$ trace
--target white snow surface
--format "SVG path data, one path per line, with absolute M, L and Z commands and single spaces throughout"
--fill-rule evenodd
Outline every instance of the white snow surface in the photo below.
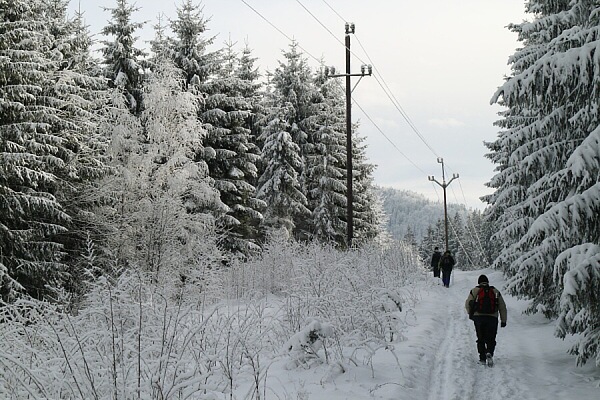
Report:
M 511 297 L 503 290 L 505 281 L 501 273 L 493 270 L 476 271 L 454 271 L 450 288 L 444 288 L 438 279 L 431 278 L 416 289 L 421 298 L 413 304 L 404 304 L 402 314 L 406 327 L 402 338 L 387 349 L 377 349 L 374 354 L 356 354 L 357 365 L 313 365 L 309 368 L 290 367 L 287 357 L 274 360 L 268 370 L 265 398 L 282 399 L 372 399 L 459 400 L 474 399 L 501 400 L 514 399 L 567 400 L 600 399 L 600 369 L 591 363 L 583 367 L 576 367 L 574 357 L 566 352 L 575 340 L 569 337 L 564 341 L 554 336 L 555 323 L 539 315 L 521 314 L 528 302 Z M 477 278 L 482 273 L 487 275 L 491 284 L 498 288 L 504 296 L 508 311 L 508 323 L 506 328 L 499 328 L 493 368 L 478 364 L 475 330 L 464 309 L 464 303 L 470 289 L 476 286 Z M 236 397 L 243 398 L 251 389 L 252 381 L 237 387 Z

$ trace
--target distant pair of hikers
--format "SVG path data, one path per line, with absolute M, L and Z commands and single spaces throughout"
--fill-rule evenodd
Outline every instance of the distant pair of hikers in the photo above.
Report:
M 433 271 L 434 277 L 440 277 L 440 269 L 442 273 L 442 282 L 445 287 L 449 287 L 451 273 L 454 265 L 455 265 L 455 261 L 450 251 L 446 250 L 443 255 L 440 252 L 438 247 L 435 247 L 431 262 L 431 264 Z

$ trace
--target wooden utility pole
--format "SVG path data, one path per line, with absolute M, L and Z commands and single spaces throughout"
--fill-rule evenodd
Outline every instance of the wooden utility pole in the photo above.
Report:
M 355 23 L 345 23 L 345 46 L 346 70 L 345 74 L 335 74 L 335 68 L 325 67 L 325 73 L 326 77 L 336 78 L 337 77 L 345 77 L 346 83 L 345 87 L 346 93 L 346 134 L 347 170 L 347 245 L 349 249 L 352 245 L 353 233 L 353 177 L 352 173 L 353 169 L 352 146 L 352 131 L 351 108 L 351 94 L 353 90 L 351 86 L 351 76 L 358 76 L 362 79 L 365 75 L 369 76 L 372 75 L 372 65 L 361 65 L 361 74 L 351 74 L 351 67 L 350 35 L 355 33 Z
M 453 180 L 459 178 L 459 174 L 455 173 L 450 181 L 446 183 L 445 178 L 445 174 L 444 163 L 443 158 L 439 157 L 437 159 L 437 163 L 441 163 L 442 169 L 442 176 L 443 178 L 441 183 L 436 180 L 434 176 L 428 176 L 428 180 L 436 183 L 443 188 L 444 204 L 445 240 L 445 251 L 449 251 L 448 238 L 448 225 L 447 204 L 446 189 L 450 184 Z

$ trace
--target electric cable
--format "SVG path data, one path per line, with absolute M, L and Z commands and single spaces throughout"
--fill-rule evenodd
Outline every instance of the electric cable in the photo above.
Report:
M 270 21 L 257 10 L 244 0 L 239 0 L 242 2 L 262 19 L 286 38 L 291 42 L 296 42 L 301 50 L 318 62 L 321 66 L 325 66 L 323 62 L 319 59 L 310 53 L 310 52 L 300 45 L 300 43 L 289 36 L 274 24 Z
M 353 102 L 363 113 L 367 118 L 374 126 L 392 145 L 400 154 L 421 172 L 426 175 L 426 172 L 422 169 L 400 150 L 396 145 L 383 131 L 374 121 L 366 111 L 362 108 L 358 102 L 353 97 Z
M 342 17 L 326 0 L 322 0 L 340 19 L 344 22 L 348 21 Z

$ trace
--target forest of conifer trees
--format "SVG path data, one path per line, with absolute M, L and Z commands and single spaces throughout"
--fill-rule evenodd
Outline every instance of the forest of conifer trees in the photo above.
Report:
M 291 238 L 344 244 L 346 227 L 344 92 L 318 70 L 310 68 L 295 42 L 282 52 L 280 65 L 266 77 L 258 70 L 249 44 L 240 49 L 230 42 L 214 51 L 213 38 L 206 35 L 207 23 L 200 4 L 186 0 L 177 7 L 177 18 L 157 24 L 150 50 L 136 47 L 136 33 L 144 24 L 136 21 L 136 6 L 126 0 L 115 0 L 115 6 L 104 11 L 110 15 L 99 51 L 92 51 L 92 39 L 81 15 L 67 16 L 67 0 L 6 0 L 2 6 L 0 64 L 2 177 L 0 183 L 1 220 L 0 279 L 3 301 L 25 293 L 40 298 L 51 296 L 53 288 L 77 288 L 84 262 L 86 245 L 93 242 L 96 262 L 125 264 L 156 274 L 178 271 L 183 277 L 203 253 L 219 266 L 234 258 L 246 258 L 258 252 L 271 231 Z M 358 130 L 355 126 L 355 235 L 358 243 L 378 235 L 382 210 L 373 207 L 372 167 L 366 159 Z
M 167 278 L 185 282 L 203 264 L 215 269 L 255 256 L 272 237 L 327 244 L 344 251 L 346 226 L 344 91 L 321 71 L 310 67 L 295 40 L 283 51 L 277 69 L 259 72 L 249 42 L 240 48 L 230 40 L 220 49 L 206 32 L 208 23 L 198 2 L 182 0 L 173 20 L 158 22 L 149 49 L 137 47 L 136 32 L 145 24 L 136 20 L 137 7 L 129 0 L 115 0 L 114 7 L 105 10 L 108 20 L 101 43 L 94 42 L 81 14 L 67 15 L 68 0 L 0 0 L 0 299 L 4 305 L 23 297 L 50 300 L 83 294 L 83 281 L 127 270 L 147 272 L 155 283 Z M 557 336 L 579 338 L 571 350 L 581 364 L 593 359 L 600 366 L 600 151 L 599 85 L 600 77 L 600 7 L 594 2 L 583 0 L 529 0 L 524 4 L 533 19 L 509 26 L 523 45 L 509 59 L 512 71 L 491 99 L 505 108 L 496 124 L 500 131 L 496 139 L 485 144 L 496 170 L 487 185 L 494 191 L 483 198 L 486 210 L 451 214 L 451 247 L 466 270 L 493 266 L 508 276 L 508 293 L 531 301 L 529 310 L 557 320 Z M 369 162 L 358 124 L 353 126 L 354 226 L 356 244 L 387 241 L 385 209 L 373 183 L 374 166 Z M 404 241 L 420 248 L 421 259 L 427 260 L 433 246 L 440 243 L 440 219 L 420 226 L 424 231 L 418 244 L 414 231 L 405 232 Z

